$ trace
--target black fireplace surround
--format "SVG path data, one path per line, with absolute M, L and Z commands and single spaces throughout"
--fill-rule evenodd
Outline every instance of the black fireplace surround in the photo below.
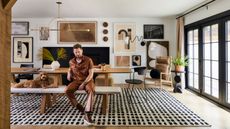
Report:
M 103 64 L 101 63 L 110 64 L 110 48 L 108 47 L 83 47 L 83 54 L 89 57 L 93 60 L 94 64 L 94 65 Z M 42 47 L 48 49 L 54 57 L 55 60 L 57 57 L 57 52 L 58 48 L 64 48 L 66 51 L 67 55 L 67 59 L 62 59 L 58 60 L 60 64 L 60 67 L 69 67 L 69 60 L 73 58 L 74 56 L 73 51 L 73 47 Z M 62 75 L 63 83 L 63 84 L 67 85 L 69 83 L 66 78 L 66 75 Z M 43 60 L 42 64 L 51 64 L 51 61 L 45 60 Z

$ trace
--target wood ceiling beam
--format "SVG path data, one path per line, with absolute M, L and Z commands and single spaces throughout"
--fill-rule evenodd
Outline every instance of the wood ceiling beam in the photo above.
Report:
M 16 2 L 18 0 L 2 0 L 3 9 L 6 11 L 11 9 Z

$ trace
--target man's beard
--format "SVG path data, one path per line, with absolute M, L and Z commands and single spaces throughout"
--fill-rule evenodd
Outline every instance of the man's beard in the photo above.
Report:
M 77 61 L 78 60 L 82 60 L 83 56 L 76 56 Z

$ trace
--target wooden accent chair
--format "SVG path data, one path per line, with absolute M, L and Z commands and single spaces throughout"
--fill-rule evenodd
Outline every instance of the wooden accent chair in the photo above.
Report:
M 153 78 L 147 77 L 146 80 L 148 80 L 153 81 L 156 86 L 158 84 L 162 90 L 162 84 L 166 84 L 171 86 L 172 88 L 173 86 L 173 84 L 171 72 L 171 67 L 172 57 L 168 56 L 164 57 L 162 56 L 158 56 L 160 57 L 156 57 L 156 62 L 155 69 L 157 69 L 160 73 L 160 77 L 158 78 Z

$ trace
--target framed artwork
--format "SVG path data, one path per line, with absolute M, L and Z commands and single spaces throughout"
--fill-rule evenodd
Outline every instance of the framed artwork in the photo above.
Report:
M 115 66 L 120 67 L 126 67 L 130 66 L 130 56 L 115 56 Z
M 40 37 L 39 35 L 40 39 L 41 40 L 48 40 L 49 36 L 49 27 L 40 27 L 39 31 Z
M 12 30 L 11 31 L 12 35 L 29 35 L 29 22 L 14 21 L 12 23 Z
M 136 42 L 135 38 L 136 34 L 136 27 L 135 23 L 115 23 L 114 26 L 114 50 L 115 54 L 117 52 L 134 52 L 136 45 L 135 47 Z
M 33 61 L 33 37 L 13 37 L 13 62 L 16 63 L 32 63 Z
M 164 39 L 164 25 L 158 25 L 150 24 L 146 24 L 148 25 L 144 25 L 144 39 Z
M 150 69 L 155 67 L 155 63 L 157 55 L 158 56 L 169 56 L 169 42 L 167 41 L 147 41 L 147 50 L 146 48 L 147 52 L 147 68 Z
M 132 55 L 132 66 L 141 66 L 141 55 Z
M 58 43 L 63 44 L 78 43 L 82 44 L 83 43 L 96 44 L 97 42 L 97 22 L 95 21 L 62 21 L 58 21 Z

